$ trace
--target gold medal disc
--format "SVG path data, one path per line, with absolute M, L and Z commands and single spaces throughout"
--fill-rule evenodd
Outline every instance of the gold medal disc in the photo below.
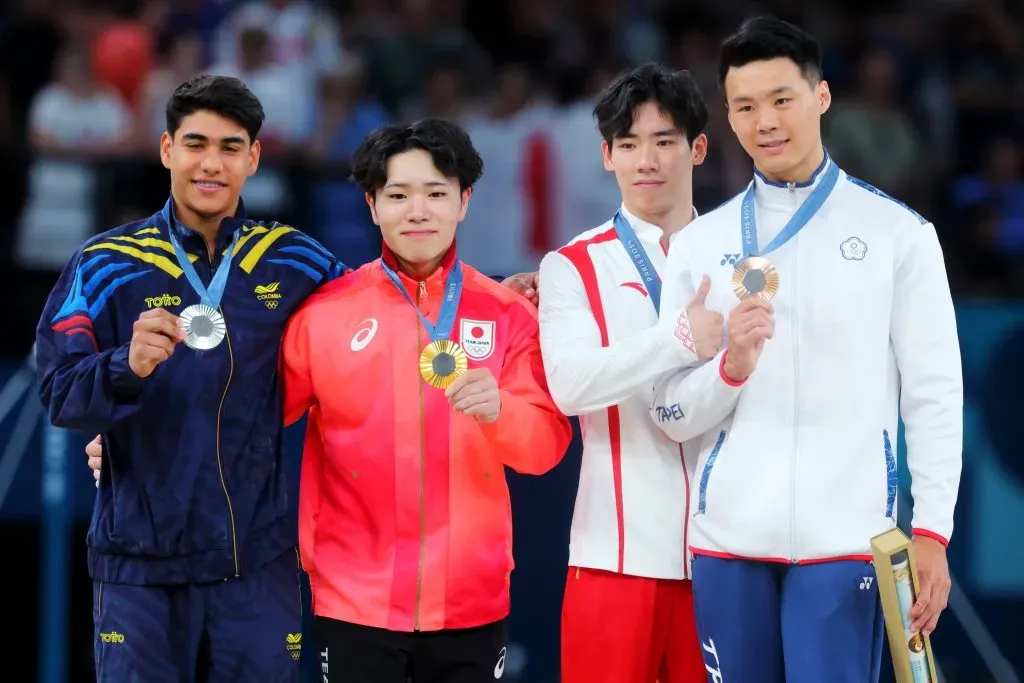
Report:
M 420 356 L 420 371 L 423 378 L 428 384 L 437 389 L 445 389 L 449 386 L 459 377 L 467 371 L 468 365 L 468 360 L 464 350 L 457 344 L 449 340 L 441 340 L 433 342 L 424 348 Z
M 765 258 L 754 256 L 745 259 L 736 265 L 732 278 L 732 288 L 737 297 L 742 300 L 752 297 L 756 297 L 768 302 L 778 293 L 780 285 L 780 276 L 774 265 Z

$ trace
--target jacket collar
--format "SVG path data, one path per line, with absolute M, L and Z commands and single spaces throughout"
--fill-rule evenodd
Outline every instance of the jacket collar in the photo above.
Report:
M 447 277 L 456 261 L 457 255 L 456 242 L 453 241 L 438 267 L 424 281 L 429 291 L 443 289 Z M 394 252 L 384 243 L 382 249 L 382 261 L 397 274 L 407 289 L 414 292 L 420 281 L 405 274 L 400 269 Z
M 770 180 L 755 168 L 753 181 L 756 201 L 759 205 L 780 207 L 791 211 L 801 204 L 813 191 L 821 181 L 830 165 L 835 163 L 831 158 L 826 149 L 821 163 L 808 181 L 787 183 Z
M 640 218 L 631 213 L 623 203 L 620 207 L 619 211 L 642 242 L 646 242 L 652 244 L 659 244 L 663 234 L 663 229 Z M 698 213 L 695 207 L 691 207 L 692 211 L 691 221 L 698 217 Z M 677 231 L 670 236 L 670 241 L 681 232 Z
M 166 202 L 159 215 L 169 232 L 173 233 L 187 251 L 190 246 L 199 247 L 205 247 L 205 240 L 200 233 L 188 227 L 177 218 L 174 206 L 173 195 Z M 218 231 L 215 248 L 218 253 L 226 247 L 234 233 L 247 222 L 246 212 L 243 200 L 239 197 L 237 208 L 234 216 L 229 216 L 222 219 Z

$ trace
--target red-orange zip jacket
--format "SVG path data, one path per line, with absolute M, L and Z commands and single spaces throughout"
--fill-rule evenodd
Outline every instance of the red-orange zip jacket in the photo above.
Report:
M 301 559 L 311 581 L 314 612 L 320 616 L 396 631 L 427 631 L 478 626 L 500 620 L 509 614 L 509 579 L 513 568 L 511 511 L 504 466 L 529 474 L 542 474 L 559 463 L 571 440 L 571 426 L 549 396 L 542 364 L 535 308 L 527 300 L 463 263 L 463 288 L 450 338 L 466 349 L 470 368 L 488 367 L 498 381 L 501 399 L 500 417 L 489 425 L 453 410 L 443 392 L 424 382 L 419 371 L 419 353 L 431 340 L 415 309 L 389 279 L 379 259 L 319 289 L 290 320 L 282 348 L 286 422 L 293 423 L 311 408 L 302 460 L 299 507 Z M 398 274 L 412 300 L 432 324 L 437 322 L 447 276 L 455 262 L 454 247 L 437 270 L 422 283 Z M 397 272 L 393 256 L 386 250 L 383 259 Z

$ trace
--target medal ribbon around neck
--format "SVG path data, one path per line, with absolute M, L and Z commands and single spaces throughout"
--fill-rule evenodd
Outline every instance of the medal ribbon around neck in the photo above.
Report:
M 180 266 L 193 289 L 200 297 L 202 304 L 216 310 L 219 306 L 224 293 L 239 231 L 234 232 L 228 250 L 221 261 L 208 288 L 204 285 L 191 261 L 189 260 L 188 255 L 175 235 L 172 227 L 169 232 L 170 240 Z
M 759 251 L 755 214 L 754 193 L 756 181 L 751 183 L 742 201 L 741 218 L 743 257 L 762 256 L 778 249 L 801 231 L 820 209 L 836 185 L 841 171 L 834 162 L 830 161 L 829 166 L 819 184 L 801 205 L 783 228 L 763 249 Z
M 741 234 L 743 258 L 736 266 L 732 278 L 733 292 L 742 300 L 752 296 L 769 302 L 780 290 L 780 276 L 774 265 L 762 255 L 775 251 L 795 236 L 818 212 L 834 188 L 839 176 L 839 168 L 835 163 L 829 162 L 828 168 L 820 183 L 797 209 L 781 231 L 760 251 L 758 247 L 754 197 L 756 181 L 752 181 L 743 198 L 741 208 Z
M 662 282 L 642 244 L 627 220 L 620 211 L 615 214 L 613 222 L 618 238 L 629 255 L 647 290 L 656 312 L 660 314 L 660 301 Z
M 188 347 L 200 351 L 212 350 L 223 341 L 227 332 L 225 321 L 218 309 L 225 290 L 231 263 L 241 228 L 233 233 L 227 253 L 223 257 L 208 287 L 204 285 L 188 256 L 174 232 L 174 224 L 169 222 L 169 238 L 179 265 L 192 287 L 200 297 L 201 303 L 189 306 L 180 313 L 186 334 L 185 343 Z
M 432 324 L 419 308 L 410 296 L 397 273 L 382 259 L 381 264 L 386 274 L 392 283 L 417 313 L 432 341 L 420 354 L 420 371 L 425 381 L 435 388 L 445 389 L 467 370 L 468 362 L 465 352 L 459 345 L 449 340 L 455 321 L 461 296 L 463 281 L 463 272 L 461 263 L 457 258 L 446 279 L 444 296 L 436 325 Z

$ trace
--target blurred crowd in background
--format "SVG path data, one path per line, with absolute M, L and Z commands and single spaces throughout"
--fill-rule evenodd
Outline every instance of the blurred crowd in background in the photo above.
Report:
M 1021 141 L 1024 130 L 1024 11 L 1014 0 L 492 0 L 340 0 L 327 4 L 299 0 L 13 0 L 0 12 L 0 157 L 5 179 L 0 189 L 0 253 L 5 271 L 36 276 L 42 295 L 74 248 L 93 233 L 157 210 L 167 195 L 167 178 L 156 157 L 164 104 L 175 85 L 200 71 L 240 76 L 263 101 L 267 117 L 262 136 L 265 164 L 244 195 L 251 213 L 261 218 L 298 221 L 353 267 L 375 257 L 380 242 L 360 194 L 345 178 L 345 163 L 363 136 L 382 123 L 431 115 L 456 119 L 469 130 L 485 161 L 485 171 L 460 234 L 460 253 L 475 266 L 495 275 L 534 269 L 545 252 L 607 219 L 617 206 L 614 178 L 603 170 L 591 111 L 592 95 L 625 66 L 655 59 L 692 71 L 708 100 L 710 153 L 695 177 L 697 209 L 706 212 L 743 188 L 750 178 L 750 164 L 731 135 L 717 83 L 716 52 L 721 38 L 752 13 L 769 12 L 797 22 L 820 38 L 834 103 L 826 118 L 826 145 L 843 168 L 911 205 L 936 223 L 946 251 L 951 280 L 957 297 L 1016 297 L 1024 292 L 1024 182 Z M 23 321 L 31 326 L 43 300 L 29 293 Z
M 315 236 L 352 267 L 377 257 L 381 242 L 361 194 L 347 179 L 347 160 L 364 136 L 382 123 L 435 115 L 455 119 L 469 130 L 486 166 L 459 234 L 460 255 L 493 276 L 533 270 L 547 251 L 609 219 L 619 204 L 614 177 L 604 171 L 591 109 L 594 94 L 625 67 L 655 59 L 692 72 L 708 100 L 710 152 L 694 176 L 696 209 L 707 213 L 748 184 L 752 167 L 729 129 L 717 80 L 717 45 L 748 16 L 767 11 L 800 24 L 820 39 L 834 103 L 825 120 L 825 143 L 842 168 L 907 203 L 935 223 L 944 246 L 951 284 L 957 301 L 1024 298 L 1024 0 L 349 0 L 319 3 L 308 0 L 8 0 L 0 5 L 0 295 L 4 321 L 0 358 L 11 367 L 28 353 L 43 303 L 66 259 L 90 235 L 157 211 L 168 196 L 168 178 L 157 157 L 166 101 L 175 85 L 200 72 L 240 76 L 264 103 L 267 119 L 261 136 L 265 158 L 243 194 L 250 216 L 292 223 Z M 1011 525 L 1024 498 L 1013 482 L 1023 481 L 1019 453 L 1019 402 L 999 396 L 1024 367 L 1017 359 L 1023 331 L 1000 332 L 999 318 L 968 311 L 963 326 L 985 327 L 980 335 L 961 334 L 969 390 L 985 389 L 965 412 L 970 448 L 958 517 L 967 530 L 951 560 L 973 590 L 990 598 L 984 609 L 1010 644 L 1019 615 L 1020 579 L 992 580 L 1013 573 Z M 531 656 L 556 663 L 558 582 L 543 583 L 565 542 L 535 537 L 521 554 L 529 594 L 515 610 L 538 635 Z M 537 485 L 551 487 L 545 505 L 564 499 L 568 516 L 576 477 L 548 475 Z M 76 618 L 89 628 L 88 588 L 73 592 Z M 91 644 L 77 640 L 83 672 L 91 661 Z M 536 528 L 552 526 L 550 508 L 540 505 Z M 960 680 L 979 680 L 965 659 Z M 978 359 L 1005 357 L 991 370 Z M 84 582 L 84 558 L 74 570 Z M 985 433 L 997 449 L 989 454 Z

